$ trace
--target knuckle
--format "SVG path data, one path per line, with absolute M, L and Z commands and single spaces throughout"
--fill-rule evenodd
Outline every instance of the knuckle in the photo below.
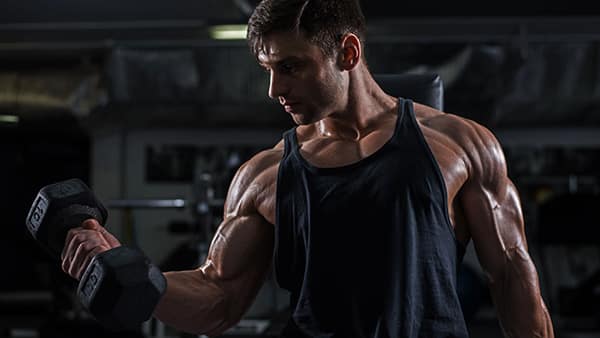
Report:
M 83 237 L 81 233 L 77 233 L 73 235 L 72 240 L 73 241 L 77 242 L 81 242 L 83 240 L 84 236 Z
M 92 242 L 86 241 L 88 242 L 83 242 L 81 245 L 82 249 L 86 252 L 89 252 L 93 250 L 95 246 Z

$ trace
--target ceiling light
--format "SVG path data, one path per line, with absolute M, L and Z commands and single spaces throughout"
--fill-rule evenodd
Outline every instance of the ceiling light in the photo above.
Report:
M 13 115 L 1 115 L 0 113 L 0 123 L 12 123 L 14 124 L 19 123 L 19 116 Z
M 241 40 L 246 39 L 246 35 L 247 27 L 246 25 L 217 25 L 209 28 L 209 33 L 211 38 L 217 40 Z

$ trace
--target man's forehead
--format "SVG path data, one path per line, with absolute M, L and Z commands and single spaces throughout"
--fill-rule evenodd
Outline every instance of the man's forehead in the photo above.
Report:
M 296 36 L 290 33 L 272 33 L 262 38 L 261 43 L 259 47 L 259 51 L 263 54 L 270 55 L 277 55 L 281 53 L 286 50 L 293 49 L 297 45 L 301 43 L 300 39 Z

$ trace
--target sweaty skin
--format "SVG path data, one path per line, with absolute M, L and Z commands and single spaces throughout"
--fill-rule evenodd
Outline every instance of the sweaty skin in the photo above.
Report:
M 508 177 L 502 149 L 490 131 L 472 121 L 415 103 L 414 108 L 418 123 L 443 175 L 448 194 L 448 212 L 458 240 L 465 244 L 472 240 L 482 266 L 487 275 L 492 296 L 506 337 L 553 337 L 553 328 L 548 312 L 541 297 L 537 273 L 528 252 L 519 198 L 516 189 Z M 297 130 L 301 154 L 310 163 L 319 167 L 337 167 L 356 162 L 374 153 L 391 138 L 397 116 L 397 99 L 384 93 L 374 81 L 362 60 L 360 42 L 356 36 L 349 34 L 341 42 L 339 55 L 330 59 L 299 35 L 290 33 L 273 33 L 264 40 L 264 49 L 257 59 L 270 75 L 269 96 L 278 100 L 299 126 Z M 171 326 L 188 332 L 216 335 L 237 323 L 251 304 L 269 271 L 274 245 L 276 181 L 279 163 L 283 154 L 283 141 L 273 148 L 260 152 L 241 167 L 231 183 L 225 205 L 224 219 L 211 244 L 206 262 L 200 267 L 191 271 L 165 272 L 169 288 L 154 312 L 156 317 Z M 105 237 L 98 228 L 88 226 L 71 231 L 63 256 L 63 269 L 78 279 L 91 254 L 120 244 L 100 239 Z M 357 267 L 357 273 L 369 274 L 368 267 Z

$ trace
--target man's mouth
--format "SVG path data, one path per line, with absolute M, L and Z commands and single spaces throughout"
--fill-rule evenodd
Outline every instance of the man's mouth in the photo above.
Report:
M 286 112 L 290 113 L 293 112 L 294 108 L 294 106 L 297 106 L 297 103 L 295 102 L 285 102 L 283 105 Z

